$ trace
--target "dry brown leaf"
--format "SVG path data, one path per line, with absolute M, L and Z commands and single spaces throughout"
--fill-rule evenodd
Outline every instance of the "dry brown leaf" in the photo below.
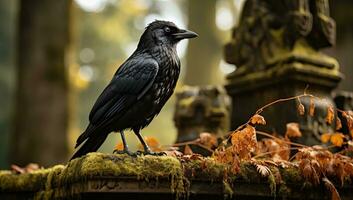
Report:
M 290 137 L 301 137 L 302 135 L 302 134 L 299 128 L 299 124 L 297 123 L 287 123 L 286 126 L 286 132 L 285 136 Z
M 18 166 L 19 165 L 13 165 L 15 164 L 11 165 L 11 167 L 12 171 L 16 173 L 17 174 L 21 174 L 30 173 L 40 169 L 42 168 L 37 164 L 35 163 L 30 163 L 24 167 L 23 168 Z
M 312 162 L 308 159 L 302 159 L 301 161 L 300 159 L 299 168 L 304 178 L 315 185 L 318 185 L 320 183 L 320 179 L 318 174 Z
M 322 143 L 326 143 L 329 142 L 332 134 L 330 133 L 325 133 L 321 135 L 321 141 Z
M 184 149 L 184 155 L 192 155 L 193 153 L 193 152 L 189 145 L 186 145 Z
M 314 98 L 310 98 L 309 114 L 312 118 L 313 117 L 315 112 L 315 107 Z
M 344 135 L 342 133 L 336 132 L 334 135 L 333 133 L 330 139 L 330 142 L 334 145 L 338 147 L 341 147 L 343 143 Z
M 266 121 L 265 121 L 264 117 L 258 114 L 256 114 L 250 118 L 252 119 L 250 120 L 253 125 L 259 124 L 264 125 L 266 125 Z
M 342 127 L 342 123 L 339 117 L 337 117 L 336 120 L 336 130 L 340 130 Z
M 200 143 L 205 146 L 211 149 L 212 148 L 216 147 L 218 144 L 217 138 L 216 135 L 210 133 L 206 133 L 207 132 L 203 133 L 200 133 L 199 138 L 200 136 Z
M 231 137 L 231 142 L 233 151 L 239 155 L 239 158 L 244 159 L 250 159 L 251 155 L 250 154 L 255 151 L 257 147 L 257 143 L 256 132 L 255 128 L 249 125 L 248 124 L 245 128 L 232 134 Z
M 290 145 L 283 140 L 285 139 L 275 139 L 265 138 L 258 142 L 258 146 L 257 150 L 258 150 L 256 154 L 257 156 L 261 155 L 265 155 L 268 157 L 269 157 L 274 160 L 279 160 L 283 161 L 284 160 L 288 160 L 290 156 Z M 268 152 L 273 152 L 270 154 L 268 154 Z
M 326 121 L 328 124 L 332 124 L 334 117 L 334 110 L 332 106 L 333 105 L 329 105 L 327 109 Z
M 337 190 L 331 181 L 325 177 L 325 178 L 322 179 L 322 182 L 323 180 L 325 186 L 331 193 L 331 200 L 341 200 L 341 199 Z
M 12 171 L 18 174 L 24 174 L 25 173 L 25 169 L 13 164 L 12 166 L 11 164 L 11 167 Z
M 304 115 L 305 113 L 305 108 L 303 104 L 301 103 L 299 103 L 298 108 L 297 107 L 298 112 L 300 115 Z
M 345 117 L 345 118 L 347 122 L 347 126 L 349 130 L 351 137 L 352 139 L 353 137 L 353 111 L 346 111 L 342 113 L 342 116 Z

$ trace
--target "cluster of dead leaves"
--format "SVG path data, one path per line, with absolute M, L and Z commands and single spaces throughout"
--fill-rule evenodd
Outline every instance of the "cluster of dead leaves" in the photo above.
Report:
M 231 134 L 229 139 L 230 141 L 230 146 L 225 145 L 220 148 L 216 149 L 213 155 L 216 161 L 223 163 L 230 164 L 232 173 L 237 173 L 240 169 L 240 160 L 250 160 L 253 154 L 257 151 L 258 145 L 256 134 L 256 130 L 253 125 L 259 124 L 264 126 L 266 123 L 264 117 L 258 114 L 256 114 L 250 119 L 249 123 L 243 128 L 239 130 L 235 131 Z
M 326 116 L 325 119 L 326 123 L 330 125 L 335 121 L 335 125 L 336 131 L 335 133 L 325 133 L 321 135 L 321 141 L 322 143 L 326 143 L 331 142 L 334 146 L 339 147 L 343 145 L 345 140 L 349 141 L 348 140 L 353 138 L 353 111 L 345 111 L 337 110 L 342 113 L 342 117 L 346 120 L 347 126 L 349 130 L 351 137 L 346 136 L 342 133 L 338 131 L 342 128 L 342 124 L 341 120 L 337 115 L 335 119 L 335 111 L 334 106 L 326 102 L 327 106 Z M 315 99 L 312 95 L 310 98 L 309 113 L 308 111 L 309 116 L 313 117 L 315 112 Z M 298 98 L 298 102 L 299 102 L 297 110 L 300 115 L 304 115 L 305 113 L 305 108 L 303 104 L 301 103 L 300 98 Z M 296 133 L 297 131 L 293 129 L 292 133 Z M 287 130 L 289 130 L 288 127 L 289 124 L 287 124 Z M 302 135 L 298 136 L 299 137 Z
M 284 141 L 288 141 L 288 139 L 279 139 L 265 138 L 258 142 L 256 155 L 264 155 L 260 157 L 264 158 L 271 159 L 275 161 L 280 161 L 285 160 L 285 161 L 289 160 L 290 156 L 290 144 Z
M 345 178 L 353 178 L 353 163 L 351 158 L 338 153 L 334 154 L 327 150 L 319 146 L 314 146 L 310 147 L 299 149 L 299 152 L 295 156 L 295 161 L 299 163 L 299 168 L 304 178 L 312 184 L 317 185 L 321 182 L 323 178 L 327 178 L 336 179 L 343 186 Z

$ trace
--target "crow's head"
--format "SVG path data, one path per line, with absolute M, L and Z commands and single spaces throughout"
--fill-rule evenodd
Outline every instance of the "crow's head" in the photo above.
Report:
M 197 34 L 193 32 L 188 30 L 180 29 L 173 23 L 168 21 L 164 21 L 156 20 L 147 26 L 145 31 L 142 36 L 141 35 L 140 41 L 138 46 L 141 48 L 147 48 L 160 45 L 167 45 L 174 46 L 180 41 L 183 39 L 189 38 L 193 38 L 198 36 Z

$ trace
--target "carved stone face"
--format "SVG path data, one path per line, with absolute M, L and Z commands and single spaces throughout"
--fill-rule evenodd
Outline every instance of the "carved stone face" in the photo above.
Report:
M 209 86 L 203 87 L 189 87 L 187 86 L 177 93 L 177 100 L 174 118 L 175 124 L 178 129 L 178 141 L 182 141 L 196 139 L 201 132 L 208 132 L 220 135 L 222 135 L 229 130 L 229 126 L 230 100 L 222 87 Z

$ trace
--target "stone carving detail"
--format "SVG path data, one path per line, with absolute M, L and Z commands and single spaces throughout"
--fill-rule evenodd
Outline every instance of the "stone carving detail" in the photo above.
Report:
M 333 104 L 331 93 L 341 79 L 338 62 L 333 58 L 319 51 L 323 48 L 335 45 L 335 21 L 330 17 L 328 0 L 247 0 L 244 5 L 240 21 L 237 27 L 233 29 L 232 39 L 225 47 L 225 58 L 227 62 L 237 66 L 237 70 L 227 76 L 227 83 L 225 87 L 232 100 L 233 112 L 231 116 L 231 128 L 234 129 L 243 124 L 245 119 L 249 119 L 254 112 L 262 106 L 279 99 L 302 94 L 307 85 L 309 93 L 322 98 Z M 260 128 L 268 132 L 276 132 L 283 135 L 286 130 L 285 124 L 289 122 L 299 122 L 303 136 L 297 142 L 312 145 L 320 142 L 320 134 L 335 131 L 334 124 L 326 124 L 325 120 L 327 109 L 327 104 L 315 102 L 316 107 L 315 116 L 300 116 L 297 112 L 295 102 L 288 102 L 270 108 L 263 115 L 269 123 L 265 126 Z M 307 99 L 301 102 L 307 107 L 311 104 Z
M 175 124 L 178 130 L 178 135 L 177 142 L 189 141 L 198 138 L 200 133 L 205 132 L 213 133 L 219 136 L 223 135 L 229 130 L 230 110 L 230 100 L 225 91 L 222 87 L 213 86 L 199 87 L 184 86 L 181 91 L 177 93 L 177 99 L 174 117 Z
M 247 0 L 244 5 L 239 25 L 233 29 L 232 40 L 225 47 L 225 58 L 228 63 L 234 64 L 239 68 L 235 73 L 240 74 L 255 71 L 264 70 L 273 66 L 278 62 L 282 61 L 291 56 L 298 57 L 304 57 L 309 54 L 312 56 L 317 50 L 325 47 L 329 47 L 335 44 L 335 24 L 334 20 L 330 18 L 328 0 Z M 330 64 L 329 68 L 335 67 Z

